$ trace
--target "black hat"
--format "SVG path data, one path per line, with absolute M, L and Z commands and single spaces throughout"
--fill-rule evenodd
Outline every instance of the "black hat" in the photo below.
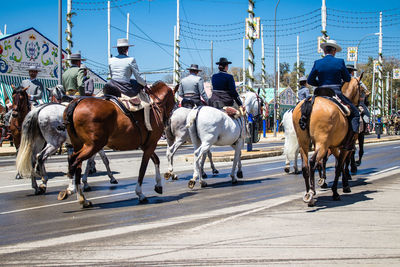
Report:
M 219 65 L 223 65 L 232 64 L 232 62 L 228 61 L 227 58 L 223 57 L 222 56 L 216 64 Z
M 199 69 L 197 64 L 190 64 L 192 65 L 188 68 L 186 69 L 188 70 L 201 71 L 203 71 Z
M 355 66 L 351 64 L 347 64 L 346 67 L 348 70 L 352 71 L 356 71 L 358 70 L 354 67 Z

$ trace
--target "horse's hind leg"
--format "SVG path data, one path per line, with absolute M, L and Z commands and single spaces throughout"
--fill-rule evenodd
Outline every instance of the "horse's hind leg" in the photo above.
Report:
M 110 183 L 113 184 L 118 184 L 118 182 L 114 177 L 111 170 L 109 165 L 109 161 L 105 153 L 104 149 L 101 149 L 98 153 L 100 156 L 102 160 L 104 165 L 105 165 L 107 171 L 107 175 L 108 175 L 110 179 Z
M 233 164 L 232 168 L 231 173 L 232 184 L 236 184 L 238 181 L 237 182 L 237 177 L 239 178 L 243 178 L 243 174 L 241 168 L 241 158 L 240 160 L 241 154 L 241 150 L 243 146 L 243 139 L 239 139 L 235 145 L 231 145 L 234 150 L 235 150 Z M 235 173 L 236 167 L 238 164 L 239 166 L 237 176 L 236 178 Z
M 219 172 L 216 168 L 212 159 L 212 154 L 210 149 L 207 153 L 207 155 L 209 159 L 212 170 L 213 175 L 215 175 L 219 174 Z
M 156 184 L 154 189 L 156 193 L 162 194 L 163 192 L 162 181 L 160 173 L 160 161 L 158 156 L 154 153 L 153 153 L 151 157 L 151 159 L 153 162 L 155 166 L 155 172 L 156 176 L 155 178 Z
M 285 166 L 284 171 L 287 173 L 291 172 L 290 171 L 290 162 L 289 158 L 287 154 L 285 154 Z
M 91 188 L 87 181 L 88 175 L 89 175 L 91 171 L 91 166 L 92 168 L 95 158 L 96 154 L 95 153 L 92 157 L 87 160 L 87 162 L 84 174 L 82 178 L 83 187 L 83 191 L 86 192 L 91 191 Z
M 359 144 L 359 159 L 360 160 L 356 161 L 356 166 L 360 166 L 361 162 L 364 152 L 364 142 L 365 134 L 361 133 L 363 134 L 359 134 L 358 138 Z
M 194 171 L 192 179 L 188 182 L 188 187 L 192 189 L 194 187 L 197 177 L 199 177 L 201 187 L 206 187 L 207 183 L 203 180 L 203 178 L 201 174 L 201 160 L 204 154 L 211 148 L 211 144 L 207 143 L 203 143 L 195 150 L 194 155 Z
M 45 164 L 44 164 L 48 157 L 57 152 L 58 146 L 48 143 L 44 149 L 38 154 L 36 158 L 37 160 L 37 167 L 40 171 L 42 182 L 42 183 L 39 187 L 40 193 L 42 194 L 46 192 L 46 189 L 48 180 L 48 176 L 45 168 Z
M 167 180 L 171 178 L 173 179 L 171 180 L 177 180 L 178 178 L 173 172 L 173 157 L 177 150 L 186 140 L 185 140 L 182 138 L 177 138 L 175 142 L 170 146 L 167 147 L 167 152 L 166 152 L 168 163 L 168 173 L 167 171 L 164 175 L 164 178 Z
M 298 167 L 298 162 L 297 164 L 299 153 L 299 148 L 297 148 L 295 152 L 294 165 L 294 174 L 299 174 Z

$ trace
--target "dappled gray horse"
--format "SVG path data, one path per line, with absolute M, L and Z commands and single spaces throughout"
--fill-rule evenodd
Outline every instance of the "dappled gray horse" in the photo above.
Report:
M 66 107 L 60 104 L 52 103 L 38 106 L 29 112 L 24 121 L 22 127 L 21 142 L 16 161 L 18 173 L 23 177 L 30 177 L 32 182 L 32 186 L 35 190 L 35 194 L 42 194 L 46 192 L 48 177 L 44 164 L 47 158 L 53 154 L 61 147 L 64 142 L 69 142 L 64 123 L 63 114 Z M 113 176 L 110 169 L 108 160 L 103 150 L 99 153 L 107 169 L 107 172 L 110 179 L 110 183 L 116 184 L 117 180 Z M 87 164 L 85 175 L 82 180 L 86 190 L 90 190 L 87 180 L 87 176 L 89 172 L 88 168 L 90 164 Z M 67 193 L 71 194 L 75 192 L 75 186 L 71 179 L 71 183 Z M 42 179 L 42 183 L 38 188 L 36 181 L 36 175 Z M 90 160 L 94 160 L 93 156 Z
M 187 117 L 191 110 L 190 108 L 180 107 L 174 111 L 171 117 L 168 125 L 165 130 L 166 138 L 168 146 L 167 149 L 166 154 L 168 162 L 168 172 L 164 173 L 164 178 L 168 180 L 170 177 L 174 180 L 178 179 L 177 175 L 173 173 L 173 157 L 175 153 L 181 145 L 190 139 L 188 128 L 186 126 L 186 121 Z M 208 151 L 208 157 L 210 161 L 212 172 L 214 175 L 218 174 L 218 171 L 213 164 L 211 151 Z M 202 168 L 201 169 L 203 179 L 207 177 L 207 176 L 203 169 L 204 163 L 204 159 L 201 164 Z

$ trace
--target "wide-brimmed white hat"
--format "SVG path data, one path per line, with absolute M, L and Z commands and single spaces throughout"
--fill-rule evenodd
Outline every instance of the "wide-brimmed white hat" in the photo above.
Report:
M 321 42 L 320 47 L 322 49 L 323 49 L 327 46 L 330 46 L 336 48 L 337 53 L 342 51 L 342 49 L 337 43 L 335 40 L 330 39 L 325 42 Z
M 37 66 L 33 65 L 32 65 L 30 66 L 29 66 L 27 70 L 30 71 L 39 71 L 37 72 L 41 71 Z
M 129 44 L 129 43 L 128 39 L 125 38 L 121 38 L 117 40 L 117 46 L 114 46 L 114 48 L 123 47 L 128 47 L 133 46 L 135 45 Z
M 76 60 L 85 61 L 87 60 L 81 57 L 81 53 L 79 52 L 75 53 L 70 54 L 70 55 L 68 59 L 69 60 Z

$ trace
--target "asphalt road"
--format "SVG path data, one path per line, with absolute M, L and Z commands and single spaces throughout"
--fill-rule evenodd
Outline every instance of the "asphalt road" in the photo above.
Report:
M 68 180 L 64 175 L 66 168 L 63 157 L 54 158 L 49 161 L 47 168 L 52 177 L 45 195 L 35 196 L 28 180 L 14 180 L 15 167 L 8 163 L 9 159 L 0 160 L 0 173 L 2 173 L 2 184 L 0 188 L 0 227 L 1 231 L 0 248 L 0 257 L 3 263 L 24 257 L 28 259 L 39 253 L 46 259 L 46 251 L 55 251 L 59 249 L 68 254 L 73 254 L 75 249 L 89 243 L 100 245 L 104 242 L 111 242 L 114 246 L 120 242 L 125 243 L 128 235 L 133 239 L 143 235 L 156 236 L 158 232 L 172 231 L 184 227 L 194 227 L 226 216 L 217 211 L 231 209 L 231 213 L 235 213 L 235 207 L 295 194 L 301 197 L 304 190 L 304 183 L 301 175 L 287 174 L 283 172 L 284 162 L 282 157 L 265 158 L 243 161 L 244 178 L 240 180 L 238 185 L 232 186 L 229 177 L 231 163 L 216 163 L 221 174 L 207 179 L 208 188 L 200 188 L 198 182 L 194 190 L 188 189 L 187 182 L 191 178 L 192 168 L 191 162 L 176 162 L 177 175 L 181 178 L 177 181 L 164 181 L 164 195 L 159 195 L 153 191 L 154 183 L 154 168 L 150 163 L 142 192 L 149 198 L 149 204 L 139 204 L 134 192 L 139 163 L 137 159 L 138 152 L 114 152 L 108 154 L 114 174 L 119 182 L 118 186 L 109 184 L 102 164 L 97 161 L 98 175 L 88 178 L 93 190 L 85 194 L 94 204 L 94 208 L 82 209 L 73 196 L 64 201 L 57 201 L 57 193 L 66 187 Z M 400 141 L 367 145 L 362 165 L 350 185 L 362 185 L 362 176 L 399 166 L 399 155 Z M 334 161 L 332 157 L 328 163 L 327 177 L 331 185 Z M 165 157 L 161 156 L 162 164 L 162 172 L 166 170 Z M 106 253 L 113 253 L 107 250 L 107 244 L 103 244 Z M 159 148 L 160 156 L 166 148 Z M 185 148 L 180 153 L 184 153 L 191 148 Z M 112 236 L 112 241 L 104 238 Z M 208 166 L 205 170 L 210 173 Z

